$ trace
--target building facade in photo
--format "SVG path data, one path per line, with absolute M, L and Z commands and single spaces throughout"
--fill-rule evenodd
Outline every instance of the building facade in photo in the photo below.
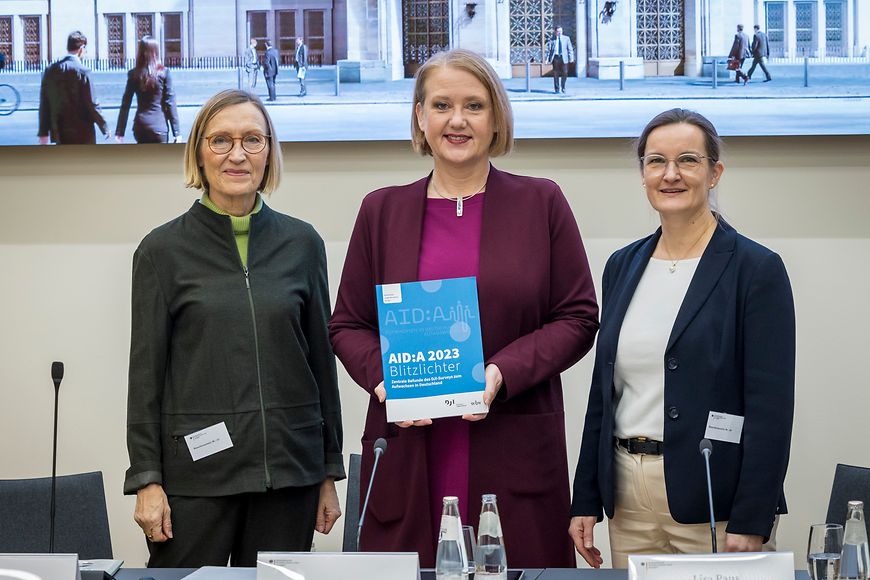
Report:
M 750 34 L 755 23 L 768 33 L 772 59 L 798 60 L 807 57 L 826 60 L 870 58 L 870 0 L 270 0 L 152 0 L 146 4 L 129 0 L 0 0 L 0 54 L 18 70 L 37 69 L 65 54 L 66 37 L 71 30 L 82 30 L 89 38 L 87 59 L 94 68 L 131 67 L 138 39 L 147 34 L 159 38 L 165 63 L 175 67 L 234 67 L 250 39 L 257 39 L 261 52 L 267 38 L 276 45 L 283 65 L 293 64 L 296 37 L 303 37 L 309 49 L 309 59 L 313 66 L 341 63 L 343 80 L 393 80 L 411 76 L 430 55 L 448 48 L 463 47 L 484 55 L 502 77 L 548 74 L 550 66 L 543 62 L 546 44 L 558 25 L 573 42 L 577 58 L 569 73 L 600 78 L 617 78 L 621 62 L 628 78 L 651 76 L 698 76 L 704 72 L 704 62 L 728 54 L 738 23 Z

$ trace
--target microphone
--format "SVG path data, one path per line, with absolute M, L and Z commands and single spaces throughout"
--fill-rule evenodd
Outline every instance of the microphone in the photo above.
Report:
M 357 551 L 359 551 L 359 544 L 361 536 L 361 533 L 372 487 L 374 481 L 379 459 L 384 454 L 387 447 L 387 441 L 383 438 L 378 438 L 373 445 L 374 458 L 374 462 L 369 484 L 358 524 L 357 537 Z
M 713 445 L 709 439 L 704 438 L 700 441 L 699 448 L 700 453 L 704 456 L 706 471 L 707 492 L 709 505 L 712 553 L 717 553 L 716 526 L 714 511 L 712 488 L 712 483 L 710 467 L 710 459 L 713 449 Z
M 55 391 L 54 412 L 53 447 L 52 464 L 51 488 L 50 499 L 50 510 L 49 553 L 54 553 L 56 488 L 56 469 L 57 447 L 59 388 L 64 375 L 64 362 L 54 361 L 51 366 L 51 376 L 54 386 Z

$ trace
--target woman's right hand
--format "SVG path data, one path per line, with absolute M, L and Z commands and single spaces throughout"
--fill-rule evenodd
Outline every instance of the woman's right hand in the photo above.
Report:
M 173 537 L 170 515 L 170 508 L 167 497 L 161 485 L 156 483 L 152 483 L 138 490 L 134 515 L 134 519 L 150 542 L 163 542 Z
M 600 552 L 594 545 L 593 541 L 593 528 L 597 521 L 596 516 L 574 516 L 571 520 L 568 532 L 572 539 L 575 547 L 578 552 L 591 567 L 595 568 L 599 568 L 603 562 Z
M 432 419 L 418 419 L 420 420 L 395 422 L 394 424 L 401 428 L 405 428 L 413 426 L 419 427 L 423 426 L 432 425 Z M 374 389 L 374 393 L 377 397 L 380 403 L 384 403 L 386 399 L 386 393 L 384 383 L 382 380 Z

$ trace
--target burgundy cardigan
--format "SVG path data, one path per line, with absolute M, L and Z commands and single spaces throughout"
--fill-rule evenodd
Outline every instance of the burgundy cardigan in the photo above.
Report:
M 598 310 L 592 278 L 576 221 L 564 195 L 553 181 L 510 174 L 491 168 L 487 183 L 481 238 L 478 288 L 485 362 L 498 365 L 505 381 L 486 419 L 471 424 L 469 497 L 477 499 L 484 493 L 497 493 L 510 567 L 574 567 L 575 561 L 568 531 L 570 505 L 562 390 L 559 374 L 577 362 L 591 347 L 598 328 Z M 424 568 L 433 566 L 436 543 L 431 522 L 426 453 L 427 428 L 399 428 L 386 421 L 385 408 L 372 393 L 383 380 L 374 285 L 416 280 L 428 177 L 411 184 L 377 190 L 364 198 L 349 244 L 335 309 L 329 327 L 334 351 L 353 379 L 371 394 L 363 439 L 362 494 L 364 498 L 372 465 L 372 443 L 381 436 L 388 440 L 388 452 L 381 458 L 360 543 L 361 550 L 418 551 Z M 469 523 L 477 528 L 479 507 L 472 504 Z

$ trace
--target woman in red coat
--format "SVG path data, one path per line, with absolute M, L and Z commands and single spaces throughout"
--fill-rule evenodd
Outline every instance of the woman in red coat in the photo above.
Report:
M 330 331 L 335 352 L 354 380 L 371 394 L 363 440 L 362 486 L 366 487 L 372 467 L 372 443 L 383 436 L 390 446 L 380 463 L 360 544 L 362 550 L 419 552 L 422 566 L 433 566 L 443 495 L 459 496 L 462 520 L 477 527 L 481 494 L 497 493 L 509 563 L 513 567 L 574 567 L 572 548 L 564 533 L 570 506 L 562 391 L 559 374 L 574 364 L 590 349 L 599 323 L 593 283 L 576 221 L 559 187 L 552 181 L 503 173 L 490 165 L 490 157 L 508 153 L 512 146 L 512 114 L 505 90 L 491 66 L 480 56 L 467 50 L 451 50 L 432 57 L 417 73 L 412 120 L 414 150 L 434 158 L 434 172 L 415 183 L 376 190 L 364 199 L 349 245 Z M 391 424 L 387 422 L 374 285 L 465 276 L 477 276 L 486 381 L 484 399 L 489 414 Z

